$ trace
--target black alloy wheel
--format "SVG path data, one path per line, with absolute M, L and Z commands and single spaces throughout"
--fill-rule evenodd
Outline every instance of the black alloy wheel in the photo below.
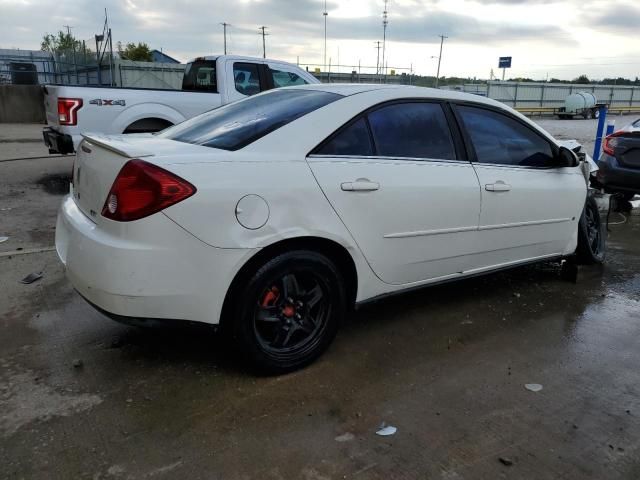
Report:
M 604 230 L 604 225 L 601 219 L 597 203 L 590 194 L 587 198 L 578 226 L 578 243 L 576 251 L 578 263 L 583 264 L 596 264 L 603 263 L 605 258 L 606 244 L 606 233 Z
M 345 289 L 339 271 L 328 258 L 318 253 L 309 251 L 294 251 L 279 255 L 262 266 L 248 282 L 242 295 L 234 300 L 237 304 L 236 335 L 243 351 L 254 366 L 269 373 L 282 373 L 300 368 L 310 363 L 326 349 L 333 339 L 344 315 L 346 307 Z

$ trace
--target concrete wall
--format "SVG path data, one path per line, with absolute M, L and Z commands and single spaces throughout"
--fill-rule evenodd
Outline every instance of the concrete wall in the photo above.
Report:
M 44 123 L 45 119 L 42 87 L 38 85 L 0 85 L 0 123 Z

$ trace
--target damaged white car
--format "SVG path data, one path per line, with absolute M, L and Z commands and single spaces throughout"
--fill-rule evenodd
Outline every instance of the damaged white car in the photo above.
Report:
M 604 259 L 604 236 L 596 204 L 587 194 L 588 165 L 534 123 L 500 102 L 462 93 L 413 87 L 359 85 L 312 85 L 274 90 L 213 110 L 157 134 L 118 136 L 85 135 L 75 162 L 72 190 L 61 205 L 56 232 L 57 251 L 75 288 L 89 302 L 116 319 L 183 320 L 225 325 L 232 332 L 241 349 L 254 364 L 273 372 L 288 371 L 310 363 L 329 346 L 347 310 L 355 304 L 405 290 L 538 261 L 573 258 L 590 264 Z

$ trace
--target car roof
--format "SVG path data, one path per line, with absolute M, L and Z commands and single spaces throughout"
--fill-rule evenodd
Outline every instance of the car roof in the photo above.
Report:
M 508 108 L 505 104 L 483 96 L 451 90 L 447 90 L 425 87 L 404 85 L 384 84 L 364 84 L 358 83 L 324 84 L 312 84 L 287 87 L 283 87 L 286 89 L 301 89 L 323 91 L 348 96 L 360 93 L 393 89 L 397 98 L 423 98 L 447 100 L 455 100 L 490 105 L 501 108 Z

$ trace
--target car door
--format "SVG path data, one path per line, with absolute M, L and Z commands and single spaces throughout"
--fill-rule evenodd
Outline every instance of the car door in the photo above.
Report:
M 275 63 L 268 63 L 268 73 L 273 83 L 274 88 L 308 84 L 309 82 L 298 73 L 300 73 L 291 68 L 286 65 Z
M 461 274 L 473 260 L 479 213 L 480 190 L 472 165 L 466 160 L 456 131 L 452 132 L 450 126 L 452 118 L 447 106 L 440 103 L 416 101 L 404 101 L 382 105 L 353 119 L 316 148 L 308 158 L 308 162 L 320 186 L 333 207 L 352 235 L 373 270 L 382 281 L 391 284 L 406 284 Z
M 463 128 L 476 173 L 480 182 L 482 198 L 478 237 L 478 248 L 484 254 L 478 268 L 503 265 L 530 259 L 564 254 L 575 249 L 578 222 L 586 195 L 586 185 L 579 167 L 560 167 L 557 158 L 557 148 L 539 132 L 521 120 L 495 109 L 466 105 L 456 105 L 455 110 Z
M 270 88 L 270 82 L 267 81 L 264 64 L 251 62 L 230 62 L 230 72 L 226 77 L 232 81 L 227 82 L 227 99 L 231 102 L 259 93 Z

